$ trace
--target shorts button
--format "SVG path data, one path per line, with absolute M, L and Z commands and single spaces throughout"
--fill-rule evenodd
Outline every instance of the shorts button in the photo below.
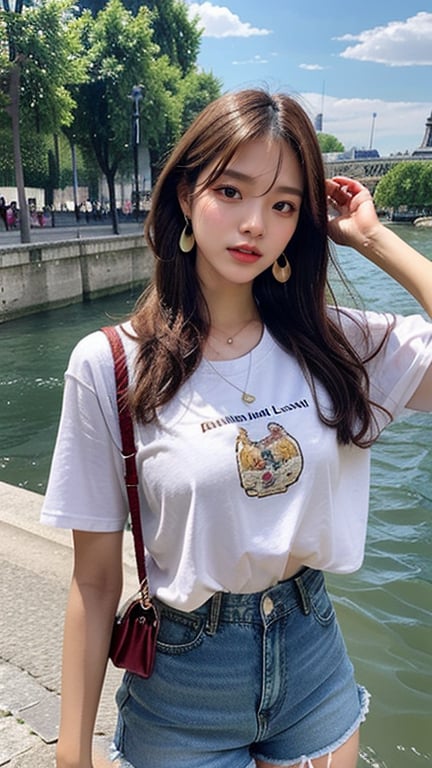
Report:
M 263 601 L 263 611 L 265 615 L 266 616 L 267 616 L 272 612 L 274 608 L 274 604 L 272 599 L 268 596 L 266 596 Z

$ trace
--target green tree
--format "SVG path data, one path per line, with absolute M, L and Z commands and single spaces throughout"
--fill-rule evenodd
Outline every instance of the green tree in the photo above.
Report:
M 122 0 L 124 7 L 135 16 L 139 14 L 141 7 L 147 7 L 151 12 L 151 25 L 153 32 L 153 40 L 159 47 L 159 54 L 167 56 L 171 64 L 180 67 L 182 74 L 185 75 L 192 70 L 195 66 L 199 50 L 201 34 L 198 28 L 197 20 L 191 21 L 188 16 L 187 5 L 181 0 Z M 94 17 L 107 6 L 107 0 L 80 0 L 79 5 L 82 9 L 89 9 Z
M 184 77 L 195 68 L 200 45 L 201 33 L 198 27 L 198 21 L 189 19 L 186 4 L 181 0 L 145 0 L 144 4 L 151 10 L 152 18 L 153 39 L 159 47 L 160 54 L 167 56 L 171 64 L 179 67 Z M 140 6 L 139 0 L 124 0 L 125 5 L 131 8 Z
M 7 0 L 2 0 L 4 8 L 0 12 L 0 70 L 3 86 L 2 103 L 10 119 L 16 182 L 18 193 L 21 223 L 21 242 L 30 242 L 30 232 L 27 205 L 25 194 L 23 164 L 21 148 L 21 126 L 33 124 L 33 132 L 55 131 L 71 120 L 73 101 L 66 87 L 67 83 L 78 78 L 81 67 L 77 55 L 77 38 L 68 22 L 72 16 L 73 0 L 40 0 L 33 4 L 17 0 L 13 12 Z
M 379 181 L 374 193 L 374 200 L 377 207 L 397 209 L 401 206 L 405 206 L 411 210 L 428 210 L 432 208 L 432 162 L 424 161 L 402 161 L 390 169 Z
M 220 94 L 220 82 L 210 74 L 198 72 L 196 64 L 201 38 L 201 32 L 198 27 L 198 19 L 193 20 L 189 19 L 186 4 L 181 0 L 123 0 L 124 4 L 135 14 L 140 6 L 145 5 L 151 12 L 151 24 L 154 42 L 158 45 L 160 56 L 164 57 L 181 73 L 177 82 L 170 81 L 161 73 L 164 88 L 168 88 L 172 94 L 171 104 L 175 106 L 175 114 L 161 126 L 156 137 L 148 142 L 151 160 L 152 176 L 156 177 L 168 153 L 183 131 L 190 123 L 192 118 L 210 101 Z
M 13 160 L 13 143 L 23 148 L 26 185 L 45 186 L 47 202 L 52 198 L 54 187 L 64 185 L 69 178 L 77 186 L 77 179 L 94 179 L 96 166 L 106 177 L 112 198 L 115 172 L 130 173 L 132 164 L 131 130 L 132 106 L 130 95 L 133 86 L 141 84 L 143 97 L 140 106 L 140 124 L 142 140 L 148 146 L 154 178 L 167 154 L 182 132 L 200 110 L 220 93 L 220 82 L 212 75 L 197 71 L 196 62 L 200 38 L 197 22 L 188 20 L 186 5 L 180 0 L 118 0 L 114 4 L 105 0 L 82 0 L 77 7 L 69 0 L 17 0 L 18 14 L 9 12 L 8 0 L 0 0 L 6 9 L 0 18 L 0 142 L 4 150 L 0 156 L 0 171 L 2 178 L 11 180 L 19 164 Z M 10 98 L 10 73 L 15 65 L 15 102 Z M 84 5 L 92 8 L 77 17 L 76 8 Z M 15 129 L 11 131 L 12 102 L 15 106 Z M 61 135 L 67 137 L 69 148 L 65 153 Z M 82 163 L 77 173 L 73 158 Z M 25 203 L 23 175 L 22 187 L 23 207 Z
M 334 135 L 326 133 L 318 133 L 317 137 L 322 153 L 335 152 L 343 152 L 345 149 L 344 145 Z
M 141 116 L 141 130 L 149 145 L 158 145 L 160 135 L 177 134 L 180 120 L 177 104 L 174 95 L 178 90 L 180 71 L 171 65 L 166 57 L 158 57 L 158 48 L 152 40 L 151 13 L 143 5 L 135 17 L 125 8 L 120 0 L 110 0 L 94 19 L 88 11 L 76 22 L 80 32 L 82 47 L 82 56 L 87 72 L 87 82 L 80 86 L 77 98 L 78 105 L 72 129 L 83 152 L 95 155 L 98 164 L 107 181 L 114 232 L 118 234 L 118 225 L 115 195 L 115 178 L 117 171 L 130 164 L 131 150 L 131 90 L 136 85 L 142 86 Z
M 152 41 L 159 47 L 155 64 L 158 74 L 152 108 L 159 103 L 165 91 L 165 97 L 170 94 L 169 103 L 164 114 L 158 113 L 157 120 L 157 132 L 149 133 L 144 124 L 142 134 L 149 150 L 152 178 L 156 177 L 165 158 L 182 131 L 196 114 L 212 99 L 220 94 L 220 84 L 213 75 L 197 72 L 196 61 L 199 49 L 201 35 L 197 20 L 191 21 L 188 17 L 186 4 L 180 0 L 122 0 L 123 6 L 136 16 L 144 6 L 150 11 L 150 24 L 152 32 Z M 81 0 L 80 6 L 89 8 L 95 17 L 101 7 L 106 7 L 106 0 Z M 145 112 L 145 104 L 142 103 L 141 115 Z M 119 168 L 124 168 L 124 164 L 120 163 Z
M 48 171 L 47 158 L 52 142 L 51 138 L 47 134 L 43 133 L 35 136 L 35 132 L 33 119 L 28 119 L 24 109 L 21 109 L 20 122 L 20 145 L 26 186 L 32 187 L 45 186 L 46 176 Z M 0 178 L 5 186 L 16 186 L 13 139 L 10 116 L 6 109 L 0 110 Z
M 432 212 L 432 162 L 422 162 L 419 172 L 419 186 L 418 195 L 420 204 L 419 207 L 424 209 L 430 213 Z
M 170 120 L 166 120 L 159 130 L 156 136 L 150 137 L 148 142 L 151 161 L 152 176 L 155 180 L 169 153 L 180 136 L 189 126 L 193 120 L 206 105 L 220 95 L 221 87 L 221 82 L 210 73 L 199 72 L 195 69 L 189 72 L 186 77 L 178 79 L 176 83 L 161 80 L 163 89 L 172 88 L 171 108 L 175 108 Z
M 180 92 L 182 104 L 181 125 L 181 130 L 183 133 L 207 104 L 217 98 L 221 92 L 221 81 L 215 77 L 212 73 L 200 72 L 193 70 L 181 81 L 180 88 Z

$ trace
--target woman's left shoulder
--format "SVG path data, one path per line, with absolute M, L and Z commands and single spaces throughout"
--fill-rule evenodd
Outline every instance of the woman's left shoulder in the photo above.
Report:
M 394 334 L 398 336 L 423 336 L 427 339 L 432 337 L 432 322 L 420 314 L 403 315 L 385 311 L 329 306 L 328 311 L 329 318 L 350 338 L 356 339 L 359 335 L 371 337 L 375 339 L 384 333 L 385 337 Z

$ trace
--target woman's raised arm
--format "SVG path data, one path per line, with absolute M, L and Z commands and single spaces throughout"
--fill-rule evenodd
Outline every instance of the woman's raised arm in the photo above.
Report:
M 380 222 L 377 216 L 372 198 L 368 190 L 358 181 L 344 177 L 336 177 L 327 181 L 327 191 L 329 202 L 338 215 L 329 221 L 329 235 L 336 243 L 352 247 L 386 272 L 406 289 L 421 305 L 432 318 L 432 262 L 406 243 L 387 227 Z

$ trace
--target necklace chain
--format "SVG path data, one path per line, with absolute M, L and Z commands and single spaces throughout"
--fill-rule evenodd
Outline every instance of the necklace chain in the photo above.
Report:
M 213 371 L 218 376 L 228 384 L 239 392 L 241 393 L 241 398 L 244 403 L 249 405 L 255 402 L 256 397 L 252 394 L 247 391 L 251 368 L 252 360 L 252 355 L 250 351 L 248 354 L 249 358 L 247 376 L 244 388 L 239 387 L 228 379 L 221 373 L 217 369 L 207 358 L 204 358 L 206 362 Z
M 256 322 L 256 318 L 252 318 L 254 319 L 249 320 L 243 325 L 235 333 L 228 335 L 230 336 L 225 337 L 225 343 L 229 345 L 232 345 L 236 336 L 238 335 L 249 326 L 252 322 Z M 222 335 L 226 335 L 220 330 L 213 326 L 213 330 L 216 331 Z

